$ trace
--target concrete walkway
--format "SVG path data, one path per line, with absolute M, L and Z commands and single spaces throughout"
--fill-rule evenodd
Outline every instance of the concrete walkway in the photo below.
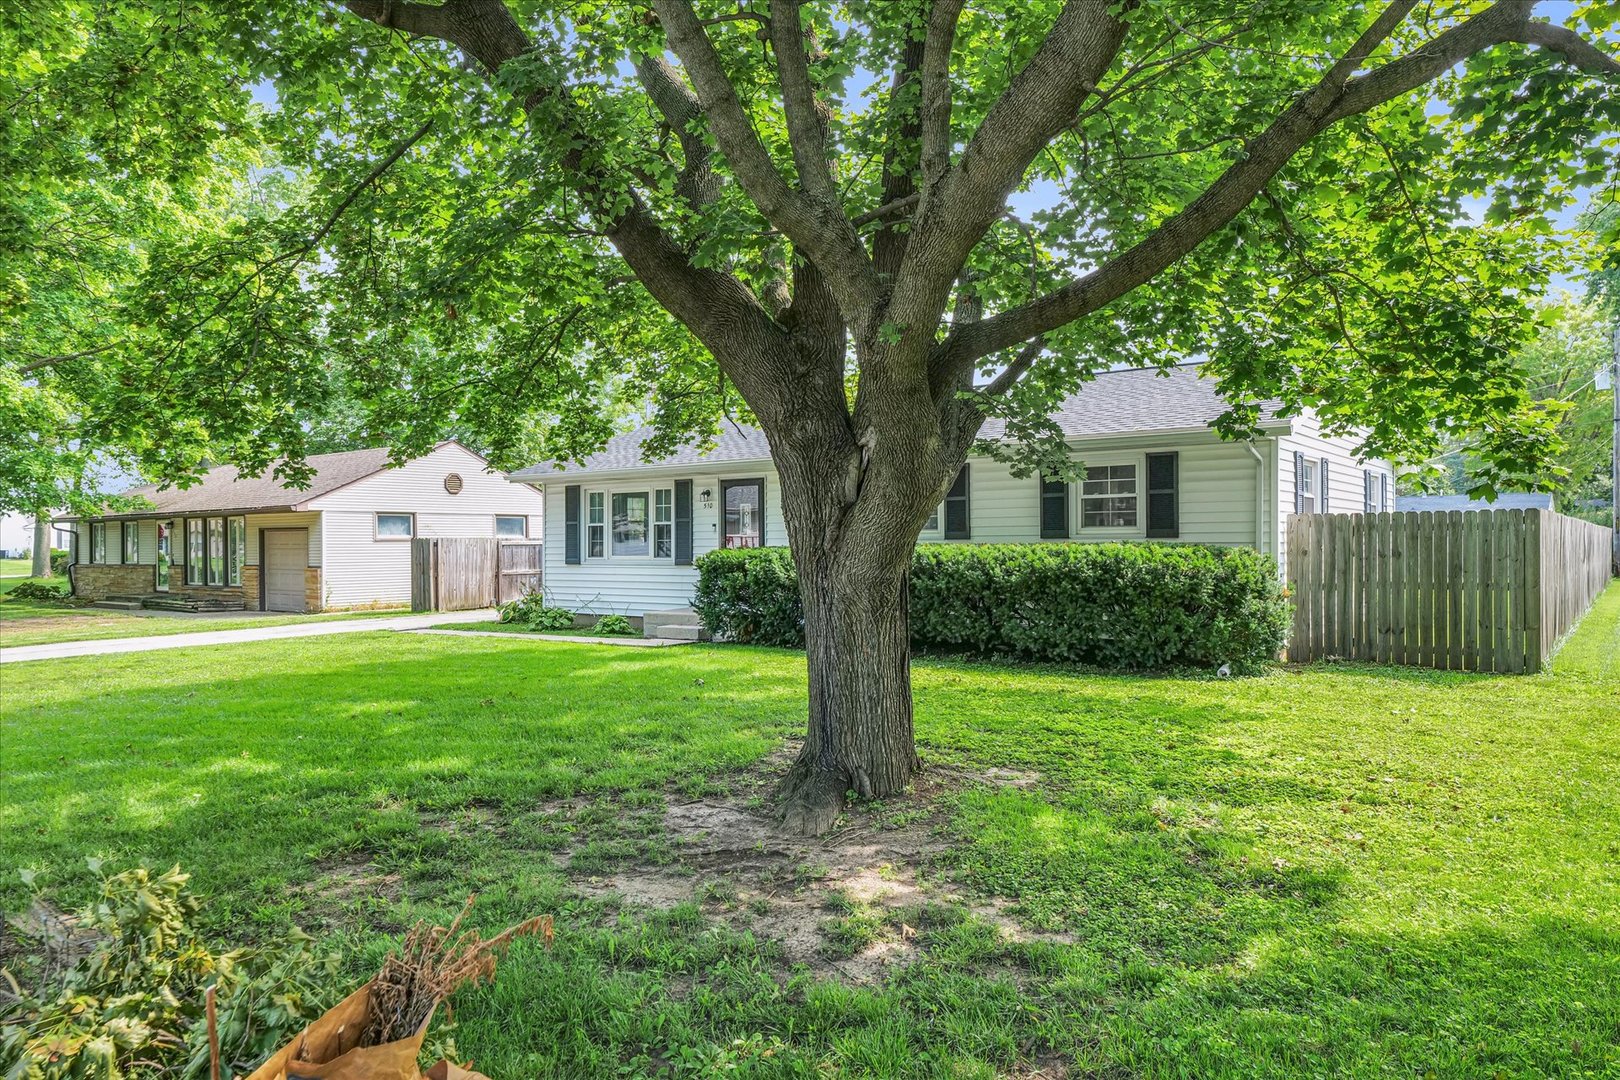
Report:
M 157 636 L 119 638 L 0 648 L 0 664 L 60 658 L 139 652 L 202 646 L 386 630 L 416 630 L 449 623 L 493 622 L 498 616 L 492 608 L 473 611 L 432 613 L 373 619 L 343 619 L 282 624 L 262 627 L 205 631 Z

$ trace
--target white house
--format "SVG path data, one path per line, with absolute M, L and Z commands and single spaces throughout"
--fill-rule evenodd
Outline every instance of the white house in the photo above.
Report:
M 1273 404 L 1262 411 L 1262 436 L 1252 442 L 1222 441 L 1210 426 L 1227 407 L 1192 364 L 1168 370 L 1134 369 L 1101 374 L 1062 404 L 1055 417 L 1085 475 L 1073 483 L 1014 477 L 1006 464 L 972 456 L 920 540 L 970 543 L 1154 541 L 1250 546 L 1282 559 L 1287 513 L 1298 511 L 1358 512 L 1391 509 L 1394 485 L 1389 463 L 1359 459 L 1352 439 L 1325 436 L 1314 416 L 1281 417 Z M 707 452 L 685 447 L 664 460 L 644 460 L 640 447 L 650 432 L 643 428 L 617 437 L 581 465 L 538 465 L 511 473 L 512 481 L 544 487 L 545 497 L 544 581 L 548 602 L 584 613 L 639 615 L 689 606 L 697 577 L 692 561 L 711 549 L 787 543 L 776 478 L 763 433 L 751 428 L 725 431 Z M 982 436 L 994 439 L 1000 424 L 986 424 Z
M 124 493 L 144 500 L 142 509 L 87 518 L 58 518 L 72 530 L 74 544 L 72 577 L 75 595 L 92 599 L 127 598 L 130 605 L 310 611 L 403 605 L 409 602 L 412 537 L 502 537 L 539 540 L 544 510 L 541 493 L 491 472 L 482 456 L 451 440 L 420 457 L 390 468 L 386 447 L 312 456 L 313 479 L 307 489 L 290 488 L 271 476 L 243 477 L 233 465 L 215 468 L 186 490 L 145 485 Z

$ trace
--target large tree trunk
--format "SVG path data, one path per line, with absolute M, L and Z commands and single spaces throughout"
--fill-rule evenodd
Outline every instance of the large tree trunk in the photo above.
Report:
M 857 543 L 840 545 L 832 552 L 796 553 L 805 619 L 809 693 L 807 737 L 800 755 L 783 784 L 784 825 L 792 831 L 814 835 L 826 832 L 842 808 L 845 791 L 852 790 L 865 799 L 902 793 L 918 768 L 913 732 L 906 577 L 907 563 L 860 550 Z
M 809 422 L 770 434 L 791 548 L 796 565 L 805 621 L 809 698 L 806 742 L 781 787 L 784 824 L 791 831 L 813 835 L 827 831 L 841 810 L 848 790 L 868 799 L 903 793 L 919 766 L 913 740 L 907 578 L 918 531 L 940 496 L 941 469 L 914 468 L 899 482 L 893 470 L 875 470 L 844 422 L 824 428 Z M 913 461 L 938 447 L 919 443 Z
M 36 515 L 34 520 L 31 577 L 48 579 L 51 575 L 50 512 L 41 512 Z

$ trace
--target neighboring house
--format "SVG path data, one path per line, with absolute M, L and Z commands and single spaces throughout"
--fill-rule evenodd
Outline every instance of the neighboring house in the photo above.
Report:
M 922 534 L 921 542 L 1087 542 L 1155 540 L 1255 547 L 1280 559 L 1287 514 L 1296 511 L 1358 512 L 1391 509 L 1394 476 L 1387 462 L 1358 460 L 1351 439 L 1324 437 L 1314 416 L 1282 418 L 1273 406 L 1262 410 L 1262 437 L 1252 443 L 1221 441 L 1210 425 L 1227 407 L 1193 365 L 1181 365 L 1164 374 L 1142 368 L 1101 374 L 1060 406 L 1055 418 L 1086 471 L 1084 480 L 1068 483 L 1014 477 L 1004 463 L 972 456 Z M 696 580 L 693 559 L 715 548 L 786 544 L 777 480 L 763 433 L 750 428 L 727 430 L 707 452 L 683 447 L 666 459 L 647 461 L 641 454 L 646 428 L 621 435 L 579 466 L 539 465 L 511 473 L 512 481 L 543 486 L 546 501 L 545 590 L 550 602 L 582 612 L 637 615 L 689 606 Z M 987 423 L 982 436 L 994 439 L 1000 425 Z
M 124 493 L 147 501 L 151 508 L 88 518 L 58 518 L 73 530 L 73 592 L 87 598 L 127 597 L 157 605 L 284 611 L 309 611 L 401 605 L 409 602 L 412 537 L 540 537 L 543 508 L 542 495 L 528 487 L 510 484 L 475 453 L 451 440 L 398 467 L 390 467 L 386 447 L 309 457 L 314 474 L 307 489 L 291 488 L 269 475 L 248 479 L 231 465 L 213 469 L 187 489 L 141 486 Z
M 1495 509 L 1541 509 L 1550 511 L 1554 509 L 1553 495 L 1549 493 L 1500 493 L 1492 503 L 1482 499 L 1473 499 L 1466 495 L 1402 495 L 1396 497 L 1395 510 L 1403 512 L 1477 511 Z

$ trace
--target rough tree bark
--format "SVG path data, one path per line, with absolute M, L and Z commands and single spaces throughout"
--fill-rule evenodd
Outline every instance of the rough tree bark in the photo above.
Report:
M 1390 0 L 1349 48 L 1279 107 L 1271 124 L 1246 136 L 1245 151 L 1218 180 L 1135 244 L 1046 294 L 984 318 L 965 266 L 1037 154 L 1065 129 L 1103 81 L 1127 39 L 1136 5 L 1105 0 L 1066 0 L 1043 40 L 961 148 L 952 150 L 950 62 L 962 0 L 912 0 L 923 35 L 906 39 L 892 83 L 894 108 L 915 82 L 915 113 L 903 113 L 883 160 L 882 204 L 853 214 L 841 202 L 796 3 L 771 0 L 769 17 L 749 9 L 743 17 L 764 23 L 775 53 L 794 178 L 771 156 L 707 29 L 730 19 L 702 19 L 690 0 L 653 0 L 653 10 L 679 66 L 658 57 L 638 58 L 637 75 L 686 154 L 681 193 L 696 205 L 733 182 L 792 249 L 791 282 L 771 282 L 757 293 L 722 266 L 693 264 L 630 184 L 570 151 L 557 164 L 607 237 L 653 297 L 707 347 L 759 419 L 770 441 L 803 599 L 809 664 L 809 714 L 805 748 L 783 785 L 786 824 L 801 832 L 823 832 L 842 808 L 845 790 L 881 797 L 902 791 L 916 771 L 909 678 L 906 572 L 921 526 L 962 464 L 983 415 L 960 398 L 989 357 L 1001 356 L 1003 371 L 982 393 L 1007 392 L 1039 362 L 1044 335 L 1097 311 L 1158 275 L 1236 217 L 1297 151 L 1328 127 L 1427 84 L 1478 51 L 1511 41 L 1556 52 L 1571 66 L 1613 80 L 1620 64 L 1566 30 L 1530 19 L 1535 0 L 1499 0 L 1425 42 L 1376 65 L 1371 59 L 1408 19 L 1416 0 Z M 491 75 L 530 47 L 528 33 L 501 0 L 343 0 L 354 14 L 396 31 L 440 38 L 458 47 Z M 851 344 L 860 380 L 853 407 L 844 393 L 846 346 Z M 712 172 L 707 142 L 695 131 L 699 119 L 727 172 Z M 955 318 L 944 318 L 953 291 L 959 293 Z M 518 100 L 527 112 L 548 90 Z

